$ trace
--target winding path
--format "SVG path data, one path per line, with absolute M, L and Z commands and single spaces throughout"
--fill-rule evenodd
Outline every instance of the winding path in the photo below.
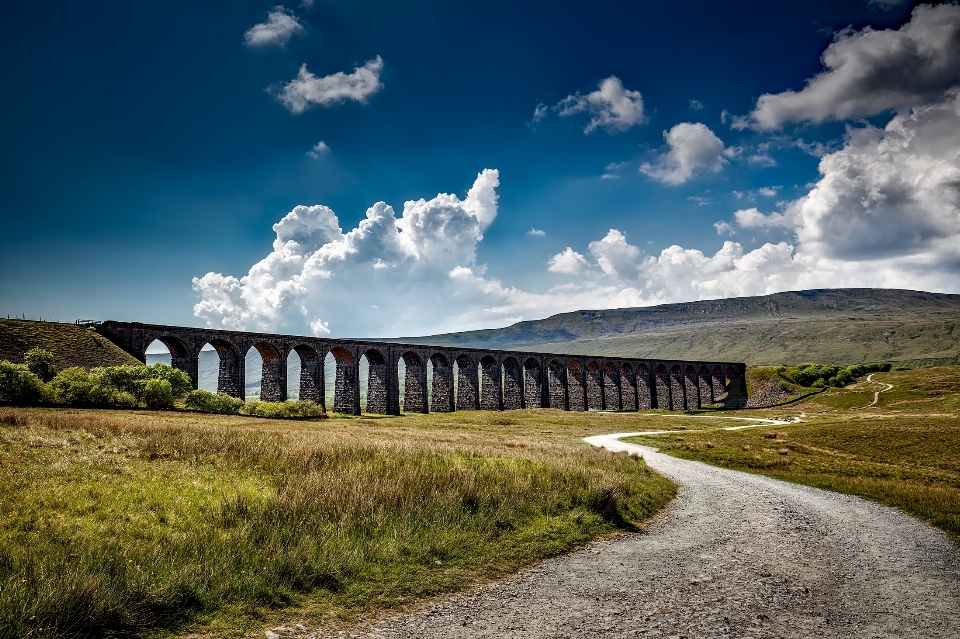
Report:
M 595 543 L 576 553 L 549 561 L 512 577 L 428 605 L 415 612 L 390 618 L 354 636 L 391 638 L 598 637 L 737 637 L 804 638 L 817 636 L 845 638 L 876 637 L 960 638 L 960 549 L 938 531 L 898 511 L 856 498 L 666 456 L 648 448 L 623 442 L 620 434 L 586 438 L 591 444 L 643 456 L 651 467 L 681 484 L 680 496 L 642 533 Z
M 878 383 L 883 384 L 886 386 L 884 389 L 876 391 L 874 395 L 874 398 L 871 404 L 867 405 L 866 408 L 875 407 L 879 402 L 879 397 L 881 393 L 886 392 L 894 388 L 893 384 L 882 382 L 875 382 Z M 873 373 L 868 375 L 866 382 L 873 382 Z

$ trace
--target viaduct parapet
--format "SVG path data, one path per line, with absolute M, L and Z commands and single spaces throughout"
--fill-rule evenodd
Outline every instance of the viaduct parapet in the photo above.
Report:
M 673 410 L 696 408 L 723 400 L 731 383 L 745 375 L 745 363 L 662 360 L 430 346 L 366 340 L 321 338 L 108 321 L 96 325 L 99 332 L 142 362 L 146 362 L 146 348 L 157 339 L 170 349 L 171 365 L 186 372 L 197 388 L 199 352 L 209 343 L 219 354 L 218 392 L 244 399 L 245 387 L 245 357 L 250 348 L 256 348 L 263 361 L 260 398 L 265 401 L 284 401 L 287 397 L 287 357 L 296 351 L 301 363 L 299 397 L 326 407 L 324 361 L 329 352 L 335 359 L 337 370 L 332 410 L 341 414 L 361 414 L 359 363 L 365 355 L 369 367 L 366 412 L 393 415 L 401 413 L 399 362 L 404 361 L 405 373 L 402 411 L 422 413 L 461 410 L 505 410 L 527 408 L 553 408 L 572 411 L 664 409 Z M 433 376 L 428 394 L 428 366 Z

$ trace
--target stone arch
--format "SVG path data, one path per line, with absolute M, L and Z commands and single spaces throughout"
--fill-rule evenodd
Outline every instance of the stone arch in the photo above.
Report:
M 330 349 L 330 353 L 335 359 L 336 376 L 334 386 L 334 412 L 353 415 L 360 415 L 359 370 L 359 363 L 352 352 L 343 346 L 336 346 Z
M 455 408 L 454 399 L 453 366 L 443 354 L 435 353 L 430 358 L 433 372 L 432 379 L 432 394 L 431 411 L 436 412 L 452 412 Z
M 613 362 L 607 361 L 603 366 L 603 371 L 601 377 L 602 400 L 604 409 L 609 410 L 620 410 L 621 404 L 621 385 L 619 371 L 617 365 Z
M 710 374 L 709 369 L 706 365 L 700 365 L 699 368 L 697 381 L 701 403 L 712 404 L 715 402 L 713 391 L 713 387 Z
M 656 373 L 654 379 L 653 397 L 655 401 L 655 407 L 660 409 L 671 410 L 671 388 L 670 375 L 666 364 L 662 363 L 658 363 L 655 368 Z
M 400 356 L 405 368 L 403 407 L 403 412 L 428 413 L 428 408 L 427 368 L 422 359 L 416 352 L 408 351 Z
M 685 407 L 689 409 L 698 409 L 702 406 L 701 402 L 699 385 L 696 373 L 696 367 L 691 364 L 687 364 L 685 368 L 685 373 L 683 381 L 685 400 Z
M 217 386 L 217 392 L 226 394 L 236 398 L 245 399 L 245 367 L 238 350 L 232 342 L 219 338 L 214 338 L 205 343 L 212 345 L 219 358 Z
M 632 366 L 628 363 L 623 363 L 620 367 L 620 398 L 621 410 L 629 411 L 633 411 L 637 410 L 637 384 L 636 375 Z
M 368 367 L 368 377 L 366 399 L 366 413 L 388 414 L 387 395 L 388 381 L 387 362 L 384 356 L 378 349 L 370 348 L 363 353 L 362 358 L 366 358 Z
M 566 394 L 567 398 L 566 403 L 568 410 L 575 411 L 583 411 L 587 410 L 585 399 L 584 384 L 585 371 L 579 361 L 575 359 L 568 361 L 566 369 Z
M 711 372 L 711 376 L 710 380 L 711 384 L 713 401 L 718 402 L 722 400 L 726 395 L 726 386 L 721 365 L 713 365 Z
M 456 410 L 478 410 L 479 406 L 479 382 L 477 365 L 469 355 L 463 354 L 456 358 L 455 362 L 457 370 Z
M 487 355 L 482 357 L 479 363 L 480 377 L 480 408 L 484 410 L 492 410 L 497 411 L 502 410 L 502 386 L 501 367 L 497 360 L 491 355 Z
M 681 366 L 675 363 L 671 365 L 669 378 L 670 392 L 670 399 L 669 410 L 680 410 L 686 408 L 686 396 Z
M 655 408 L 655 392 L 655 387 L 651 388 L 651 381 L 649 369 L 646 364 L 639 364 L 637 367 L 636 380 L 637 396 L 637 406 L 638 410 Z
M 524 362 L 523 369 L 523 380 L 524 406 L 527 408 L 543 408 L 543 372 L 539 361 L 535 358 L 530 357 Z
M 503 381 L 502 400 L 502 408 L 505 410 L 513 410 L 523 408 L 522 385 L 522 370 L 520 365 L 516 358 L 509 356 L 503 360 L 502 370 L 503 369 L 502 379 Z
M 290 351 L 296 354 L 300 361 L 300 367 L 298 385 L 298 398 L 302 401 L 308 401 L 316 403 L 325 411 L 324 368 L 323 359 L 314 347 L 305 343 L 301 343 L 294 346 Z
M 185 372 L 191 379 L 194 388 L 198 387 L 199 372 L 198 367 L 198 355 L 192 352 L 188 346 L 180 337 L 166 333 L 162 333 L 153 339 L 150 339 L 143 347 L 143 352 L 142 356 L 138 358 L 145 362 L 146 358 L 145 352 L 147 347 L 155 341 L 161 342 L 168 350 L 170 354 L 170 366 L 177 369 Z
M 559 360 L 552 360 L 548 365 L 547 374 L 548 396 L 548 407 L 563 410 L 567 410 L 569 406 L 566 392 L 569 388 L 569 382 L 570 376 L 565 375 L 564 365 Z
M 603 382 L 601 368 L 595 361 L 588 361 L 586 366 L 585 385 L 585 398 L 586 410 L 604 410 L 603 391 Z
M 735 369 L 731 366 L 727 366 L 725 372 L 726 378 L 730 379 L 736 376 Z
M 247 351 L 244 357 L 245 364 L 251 350 L 255 350 L 259 355 L 262 361 L 259 400 L 273 402 L 282 402 L 286 400 L 286 354 L 270 342 L 265 340 L 254 343 Z

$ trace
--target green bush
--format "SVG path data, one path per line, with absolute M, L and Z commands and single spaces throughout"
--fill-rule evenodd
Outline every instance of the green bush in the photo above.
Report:
M 33 348 L 26 353 L 24 359 L 24 365 L 38 378 L 43 382 L 48 382 L 53 379 L 57 372 L 54 362 L 53 354 L 48 350 L 40 348 Z
M 40 378 L 25 365 L 19 365 L 4 361 L 0 361 L 0 404 L 10 404 L 20 406 L 25 406 L 40 403 L 46 396 L 46 388 Z
M 186 402 L 186 408 L 192 410 L 200 412 L 220 414 L 238 414 L 244 405 L 244 401 L 222 393 L 215 394 L 205 390 L 199 389 L 191 392 L 187 395 Z
M 298 418 L 321 417 L 325 416 L 323 409 L 318 405 L 310 401 L 287 402 L 275 402 L 254 401 L 247 403 L 243 411 L 248 414 L 268 418 Z
M 78 367 L 72 367 L 59 372 L 50 383 L 53 398 L 56 403 L 79 407 L 135 407 L 139 404 L 137 396 L 126 390 L 121 390 L 111 385 L 109 376 L 103 374 L 103 369 L 94 369 L 88 372 Z
M 164 410 L 173 408 L 174 404 L 174 399 L 171 383 L 165 379 L 150 379 L 146 382 L 143 399 L 148 408 Z
M 888 372 L 891 368 L 891 364 L 887 363 L 857 364 L 845 368 L 837 365 L 813 363 L 806 363 L 793 367 L 780 366 L 777 371 L 789 379 L 804 387 L 822 388 L 826 386 L 842 387 L 867 374 L 877 372 Z

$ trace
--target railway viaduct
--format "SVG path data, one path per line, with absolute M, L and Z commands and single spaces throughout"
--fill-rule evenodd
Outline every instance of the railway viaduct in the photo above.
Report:
M 245 356 L 250 348 L 256 348 L 263 360 L 260 398 L 266 401 L 285 401 L 287 394 L 287 357 L 295 351 L 301 360 L 299 397 L 326 407 L 324 361 L 329 352 L 337 361 L 333 410 L 338 413 L 361 414 L 359 362 L 365 355 L 369 367 L 366 412 L 393 415 L 401 414 L 399 362 L 406 364 L 402 411 L 422 413 L 461 410 L 504 410 L 526 408 L 554 408 L 573 411 L 699 408 L 722 400 L 732 382 L 746 375 L 743 363 L 643 359 L 431 346 L 383 341 L 320 338 L 109 321 L 96 324 L 97 331 L 144 363 L 148 345 L 159 339 L 171 352 L 171 365 L 186 372 L 197 388 L 199 351 L 209 343 L 220 355 L 218 391 L 242 399 L 245 391 Z M 427 368 L 432 367 L 432 385 L 428 394 Z

